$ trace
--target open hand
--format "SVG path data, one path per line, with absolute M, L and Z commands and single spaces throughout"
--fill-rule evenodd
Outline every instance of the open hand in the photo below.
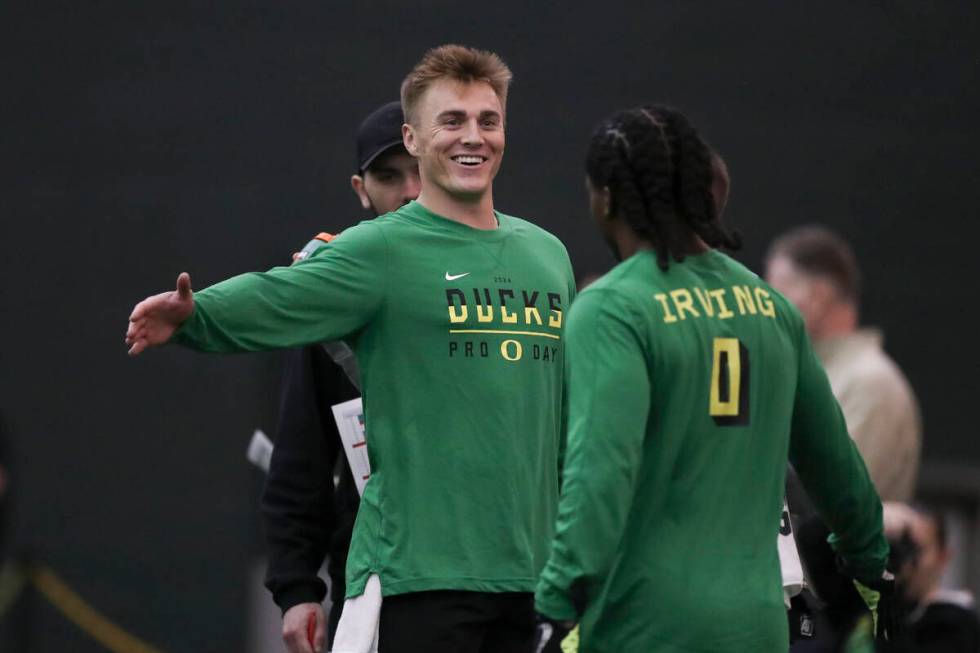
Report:
M 148 297 L 136 305 L 130 316 L 125 342 L 129 348 L 129 355 L 136 356 L 148 347 L 165 344 L 172 336 L 175 331 L 192 312 L 194 303 L 190 277 L 186 272 L 180 274 L 177 279 L 176 290 L 162 293 Z

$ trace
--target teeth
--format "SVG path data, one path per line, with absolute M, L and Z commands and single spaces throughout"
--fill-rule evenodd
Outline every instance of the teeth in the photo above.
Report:
M 451 157 L 456 161 L 460 163 L 467 164 L 478 164 L 483 162 L 483 158 L 478 156 L 468 156 L 462 155 Z

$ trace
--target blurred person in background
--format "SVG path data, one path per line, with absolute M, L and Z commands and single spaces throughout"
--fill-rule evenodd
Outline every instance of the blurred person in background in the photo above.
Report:
M 899 592 L 908 605 L 905 634 L 888 650 L 898 653 L 975 653 L 980 650 L 980 631 L 974 598 L 968 591 L 943 589 L 940 585 L 941 577 L 955 554 L 948 541 L 945 515 L 941 511 L 926 505 L 908 505 L 901 503 L 886 503 L 884 507 L 885 532 L 891 544 L 893 560 Z
M 276 441 L 261 501 L 269 550 L 266 584 L 283 615 L 283 638 L 290 653 L 306 653 L 311 650 L 307 631 L 311 617 L 317 622 L 314 640 L 323 636 L 324 618 L 322 603 L 327 589 L 317 573 L 327 556 L 331 606 L 325 632 L 328 649 L 333 641 L 345 597 L 345 565 L 360 497 L 346 458 L 331 406 L 360 396 L 353 379 L 359 378 L 356 359 L 347 347 L 335 342 L 331 347 L 316 345 L 290 350 L 286 355 Z M 402 139 L 403 114 L 399 100 L 383 105 L 365 118 L 356 132 L 357 172 L 349 181 L 363 209 L 375 218 L 397 209 L 418 197 L 420 186 L 418 161 L 406 151 Z M 327 233 L 317 236 L 324 244 L 333 238 Z
M 859 327 L 860 272 L 854 253 L 846 241 L 825 227 L 809 226 L 795 229 L 777 238 L 770 247 L 766 259 L 766 280 L 795 305 L 802 315 L 817 355 L 826 371 L 833 391 L 842 409 L 850 434 L 863 457 L 879 495 L 886 501 L 909 501 L 913 496 L 918 468 L 921 442 L 921 428 L 918 404 L 910 385 L 896 364 L 882 349 L 882 335 L 878 330 Z

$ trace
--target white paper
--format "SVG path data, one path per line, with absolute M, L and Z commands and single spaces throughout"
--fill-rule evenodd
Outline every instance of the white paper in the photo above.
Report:
M 788 507 L 784 499 L 782 518 L 785 528 L 781 530 L 777 538 L 779 559 L 782 575 L 782 582 L 784 593 L 784 600 L 789 606 L 789 599 L 799 594 L 806 585 L 802 566 L 789 517 Z
M 371 472 L 366 443 L 362 401 L 360 397 L 352 400 L 335 405 L 331 408 L 344 446 L 344 450 L 352 472 L 359 494 L 363 494 L 363 491 Z

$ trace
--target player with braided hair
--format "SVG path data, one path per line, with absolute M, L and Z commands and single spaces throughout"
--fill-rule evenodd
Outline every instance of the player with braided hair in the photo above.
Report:
M 633 231 L 652 242 L 661 268 L 667 270 L 671 259 L 683 261 L 686 254 L 700 250 L 692 234 L 709 246 L 737 250 L 741 243 L 740 237 L 723 226 L 712 190 L 713 153 L 682 114 L 664 107 L 653 106 L 618 112 L 597 131 L 587 153 L 586 170 L 589 178 L 597 188 L 608 188 L 618 204 L 615 208 Z M 718 159 L 716 165 L 725 165 Z
M 854 577 L 870 585 L 882 578 L 889 549 L 882 531 L 881 506 L 795 309 L 753 273 L 717 249 L 738 247 L 740 239 L 720 222 L 725 168 L 682 114 L 664 107 L 652 106 L 615 113 L 595 131 L 586 159 L 587 182 L 594 219 L 621 263 L 581 293 L 569 314 L 566 350 L 566 379 L 569 411 L 567 453 L 556 535 L 535 596 L 541 621 L 538 651 L 556 650 L 546 637 L 580 624 L 580 652 L 633 651 L 786 651 L 789 642 L 776 542 L 780 530 L 786 462 L 788 458 L 833 532 L 832 543 Z

